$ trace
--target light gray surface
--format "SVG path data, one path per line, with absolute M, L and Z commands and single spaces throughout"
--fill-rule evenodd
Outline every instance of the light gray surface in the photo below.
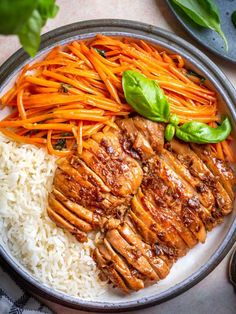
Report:
M 175 20 L 170 12 L 164 0 L 68 0 L 56 0 L 61 8 L 58 16 L 55 20 L 51 20 L 44 30 L 47 31 L 66 24 L 83 20 L 98 18 L 120 18 L 136 20 L 152 24 L 172 31 L 195 44 L 194 40 L 186 33 L 183 30 Z M 232 287 L 228 281 L 227 272 L 227 267 L 229 258 L 229 254 L 222 262 L 210 275 L 197 285 L 185 293 L 178 297 L 163 304 L 144 310 L 136 311 L 131 313 L 138 314 L 193 314 L 231 314 L 236 313 L 236 295 Z M 0 44 L 1 48 L 0 59 L 0 63 L 6 60 L 19 46 L 15 38 L 10 38 L 6 39 L 0 36 Z M 236 69 L 235 65 L 218 58 L 213 57 L 210 53 L 207 53 L 228 76 L 235 85 L 236 83 Z M 62 314 L 76 314 L 81 313 L 44 300 L 55 312 Z

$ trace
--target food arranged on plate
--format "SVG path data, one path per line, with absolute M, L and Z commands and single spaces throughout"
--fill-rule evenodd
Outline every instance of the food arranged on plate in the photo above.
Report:
M 205 242 L 207 233 L 220 223 L 233 209 L 235 177 L 230 165 L 235 162 L 232 147 L 231 123 L 227 117 L 222 117 L 218 109 L 217 94 L 209 87 L 206 79 L 185 66 L 185 61 L 181 56 L 164 50 L 144 41 L 126 38 L 114 38 L 97 34 L 95 38 L 84 41 L 75 41 L 65 46 L 53 48 L 44 59 L 25 66 L 13 87 L 1 97 L 2 107 L 12 110 L 0 123 L 0 130 L 4 135 L 0 144 L 1 158 L 1 189 L 7 191 L 13 181 L 14 184 L 1 200 L 6 208 L 2 213 L 2 224 L 7 230 L 4 236 L 15 256 L 36 276 L 49 285 L 76 296 L 89 297 L 103 293 L 111 283 L 126 293 L 137 291 L 166 277 L 175 262 L 197 244 Z M 16 201 L 18 197 L 25 200 L 17 212 Z M 30 241 L 24 232 L 35 228 Z M 17 228 L 22 231 L 24 236 L 17 238 Z M 17 173 L 12 175 L 15 164 Z M 21 244 L 23 252 L 18 252 Z M 54 268 L 49 264 L 53 261 Z

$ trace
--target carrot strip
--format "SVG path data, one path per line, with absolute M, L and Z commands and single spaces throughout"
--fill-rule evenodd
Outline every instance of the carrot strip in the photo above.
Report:
M 224 156 L 221 143 L 217 143 L 216 145 L 216 149 L 217 155 L 218 158 L 223 160 L 224 158 Z
M 64 83 L 67 83 L 75 87 L 76 87 L 81 90 L 89 93 L 97 95 L 101 95 L 101 93 L 93 89 L 89 88 L 82 84 L 77 80 L 74 80 L 69 78 L 65 76 L 51 71 L 45 70 L 44 69 L 43 74 L 45 76 L 53 78 Z
M 86 65 L 90 68 L 92 68 L 92 66 L 90 62 L 80 51 L 80 47 L 78 43 L 77 42 L 73 42 L 72 45 L 69 45 L 68 48 L 80 59 L 84 61 Z
M 34 144 L 44 144 L 46 143 L 46 139 L 40 138 L 33 138 L 25 137 L 18 135 L 15 133 L 5 129 L 3 129 L 1 127 L 0 132 L 1 132 L 8 137 L 15 141 L 23 143 Z
M 23 120 L 26 119 L 26 115 L 23 102 L 23 95 L 24 91 L 25 90 L 21 89 L 18 94 L 17 97 L 17 104 L 18 110 L 20 115 Z
M 47 147 L 48 151 L 50 154 L 62 157 L 68 156 L 71 152 L 70 150 L 66 151 L 62 151 L 56 150 L 54 149 L 51 142 L 52 130 L 49 130 L 47 133 Z
M 227 142 L 228 141 L 224 141 L 222 142 L 221 143 L 222 147 L 225 155 L 226 155 L 226 159 L 231 162 L 235 162 L 235 159 L 232 151 L 230 147 Z

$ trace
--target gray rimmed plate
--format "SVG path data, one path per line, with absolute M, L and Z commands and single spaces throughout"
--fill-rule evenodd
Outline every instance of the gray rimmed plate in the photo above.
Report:
M 90 311 L 103 312 L 118 312 L 142 308 L 157 304 L 172 298 L 187 290 L 204 278 L 217 266 L 232 246 L 236 238 L 236 226 L 235 213 L 233 213 L 225 219 L 224 223 L 208 234 L 207 240 L 204 245 L 198 245 L 176 263 L 173 267 L 169 276 L 164 280 L 157 284 L 140 291 L 127 296 L 121 296 L 111 291 L 98 299 L 89 300 L 73 297 L 52 288 L 42 283 L 28 272 L 11 254 L 6 244 L 0 238 L 0 256 L 7 264 L 24 282 L 27 287 L 33 292 L 48 299 L 65 305 L 69 307 Z M 65 44 L 73 40 L 79 40 L 93 37 L 98 33 L 114 36 L 118 36 L 138 38 L 151 42 L 156 45 L 170 51 L 181 54 L 185 58 L 187 67 L 206 77 L 209 85 L 216 90 L 218 94 L 222 111 L 226 113 L 230 117 L 236 134 L 236 113 L 233 102 L 236 98 L 236 92 L 228 80 L 215 64 L 196 48 L 187 42 L 173 34 L 150 25 L 123 20 L 95 20 L 76 23 L 56 29 L 42 36 L 42 44 L 38 55 L 33 59 L 29 59 L 22 49 L 18 51 L 3 64 L 0 69 L 0 75 L 1 79 L 0 88 L 0 94 L 7 88 L 20 70 L 25 64 L 43 56 L 49 50 L 53 47 L 59 44 Z
M 235 55 L 236 47 L 236 28 L 232 22 L 231 17 L 232 13 L 236 10 L 236 0 L 215 0 L 215 4 L 216 4 L 219 10 L 220 14 L 222 29 L 226 36 L 228 41 L 229 47 L 228 51 L 225 50 L 224 43 L 221 37 L 217 33 L 213 31 L 200 26 L 194 23 L 180 8 L 173 4 L 171 0 L 167 0 L 169 7 L 175 16 L 184 28 L 200 43 L 207 49 L 219 56 L 229 61 L 236 63 L 236 53 Z

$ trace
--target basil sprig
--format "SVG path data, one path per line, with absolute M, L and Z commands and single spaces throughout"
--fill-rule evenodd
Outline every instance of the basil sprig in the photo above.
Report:
M 234 11 L 231 16 L 232 23 L 234 24 L 234 25 L 236 29 L 236 11 Z
M 0 34 L 8 35 L 13 34 L 17 35 L 24 49 L 30 56 L 34 56 L 39 49 L 40 41 L 40 35 L 42 28 L 45 24 L 49 18 L 54 18 L 58 11 L 59 7 L 55 4 L 55 0 L 0 0 Z
M 213 0 L 172 0 L 172 2 L 180 8 L 186 14 L 187 14 L 190 19 L 197 24 L 203 27 L 211 29 L 217 32 L 222 38 L 224 40 L 225 46 L 226 51 L 228 51 L 228 43 L 226 38 L 221 28 L 220 16 L 219 13 L 218 9 Z
M 184 125 L 179 125 L 179 118 L 176 114 L 170 115 L 170 107 L 163 91 L 156 82 L 135 71 L 130 70 L 124 72 L 122 78 L 122 85 L 127 103 L 131 105 L 136 112 L 152 121 L 168 123 L 165 130 L 165 137 L 167 141 L 171 141 L 174 136 L 186 142 L 190 142 L 199 144 L 212 143 L 217 143 L 225 140 L 231 132 L 231 125 L 228 118 L 225 118 L 221 125 L 216 128 L 213 128 L 204 123 L 193 121 L 182 124 Z
M 170 115 L 170 111 L 168 103 L 166 98 L 160 87 L 153 81 L 147 78 L 143 75 L 137 72 L 130 70 L 123 72 L 122 80 L 122 84 L 126 100 L 134 109 L 137 112 L 141 115 L 151 120 L 158 122 L 168 122 Z
M 228 118 L 225 118 L 221 125 L 220 125 L 216 128 L 211 127 L 208 125 L 204 123 L 194 121 L 188 122 L 184 124 L 181 126 L 176 127 L 176 136 L 186 142 L 190 142 L 199 144 L 212 143 L 217 143 L 222 141 L 226 139 L 229 135 L 231 131 L 231 126 Z

